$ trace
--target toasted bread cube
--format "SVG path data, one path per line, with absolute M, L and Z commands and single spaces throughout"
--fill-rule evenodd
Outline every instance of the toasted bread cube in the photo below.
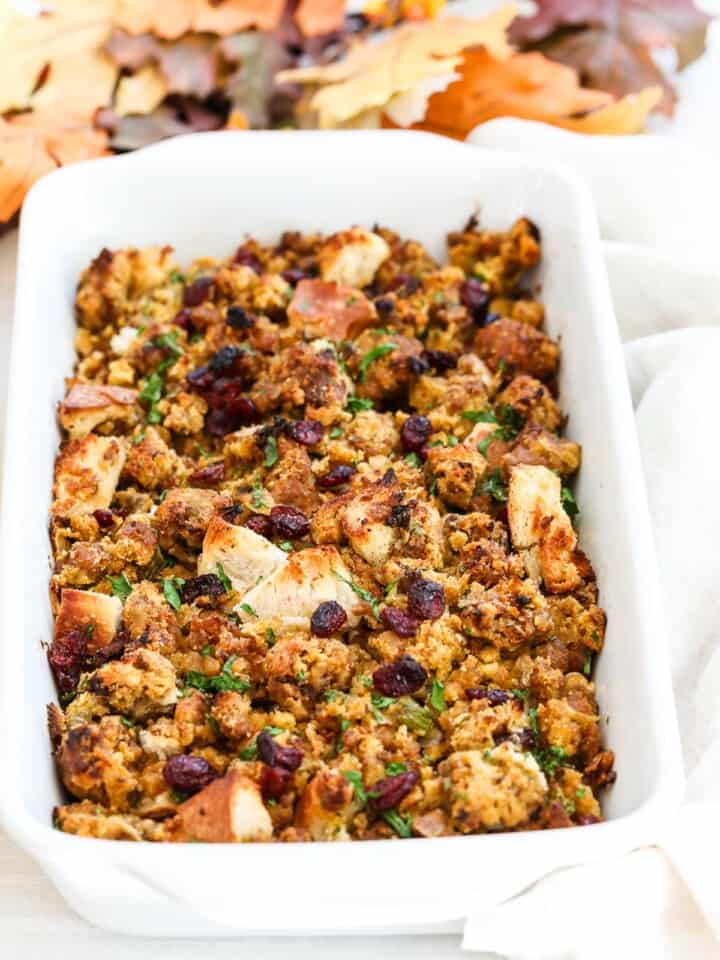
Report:
M 372 282 L 378 268 L 390 255 L 390 249 L 386 241 L 379 235 L 356 226 L 330 236 L 321 247 L 318 253 L 318 260 L 322 279 L 353 287 L 363 287 Z
M 137 419 L 137 412 L 134 406 L 137 398 L 137 391 L 115 386 L 74 382 L 60 406 L 59 413 L 60 423 L 72 438 L 82 436 L 91 433 L 95 427 L 108 421 L 132 423 Z
M 547 467 L 523 464 L 511 467 L 508 497 L 508 518 L 513 546 L 521 552 L 529 576 L 537 582 L 542 581 L 550 593 L 570 592 L 580 586 L 582 578 L 575 556 L 577 538 L 570 519 L 562 506 L 560 478 Z
M 233 770 L 220 779 L 216 780 L 193 797 L 181 804 L 178 810 L 180 825 L 178 839 L 188 841 L 215 842 L 258 842 L 271 840 L 273 831 L 271 819 L 263 803 L 258 785 L 241 771 Z
M 227 522 L 222 517 L 216 516 L 210 520 L 203 542 L 202 553 L 198 560 L 198 574 L 217 573 L 218 563 L 231 581 L 234 590 L 245 593 L 287 561 L 287 555 L 263 536 L 259 535 L 247 527 L 238 526 Z
M 111 643 L 120 624 L 122 613 L 122 603 L 117 597 L 90 591 L 66 588 L 62 591 L 61 602 L 55 624 L 55 636 L 59 637 L 76 630 L 84 631 L 88 638 L 88 650 L 92 652 Z
M 98 509 L 104 509 L 110 506 L 126 457 L 126 447 L 122 441 L 114 437 L 101 437 L 94 434 L 73 440 L 64 447 L 57 458 L 55 472 L 53 515 L 63 517 L 91 513 Z
M 279 567 L 262 582 L 246 593 L 236 611 L 244 621 L 264 620 L 276 616 L 279 611 L 282 616 L 309 619 L 319 604 L 328 601 L 337 601 L 348 614 L 348 626 L 355 626 L 359 619 L 355 609 L 358 604 L 358 598 L 348 583 L 352 581 L 352 575 L 334 546 L 322 546 L 303 550 L 289 556 L 285 564 Z
M 352 785 L 347 781 L 339 770 L 321 769 L 305 787 L 297 805 L 295 820 L 295 825 L 307 831 L 314 841 L 325 841 L 349 839 L 348 826 L 357 807 L 354 801 L 354 793 Z
M 381 480 L 370 485 L 351 500 L 343 512 L 342 525 L 354 551 L 372 566 L 379 566 L 387 561 L 396 537 L 396 528 L 389 526 L 387 522 L 391 515 L 393 507 L 402 503 L 402 492 L 394 471 L 388 471 Z

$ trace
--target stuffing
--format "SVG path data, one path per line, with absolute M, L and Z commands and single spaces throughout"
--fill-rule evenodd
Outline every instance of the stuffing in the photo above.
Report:
M 82 437 L 101 425 L 110 428 L 114 425 L 127 427 L 135 425 L 138 418 L 138 411 L 136 406 L 137 392 L 120 387 L 90 384 L 74 381 L 59 408 L 59 419 L 61 425 L 71 438 Z
M 371 283 L 380 264 L 390 256 L 390 249 L 386 241 L 378 235 L 357 226 L 328 237 L 318 251 L 317 256 L 321 279 L 356 288 L 363 287 Z
M 54 516 L 64 518 L 91 513 L 99 509 L 107 509 L 111 504 L 126 457 L 127 449 L 124 441 L 114 437 L 103 437 L 90 434 L 71 441 L 61 450 L 55 466 L 54 501 L 51 509 Z

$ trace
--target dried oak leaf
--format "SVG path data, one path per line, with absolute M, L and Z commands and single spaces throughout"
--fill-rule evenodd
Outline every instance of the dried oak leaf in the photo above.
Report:
M 43 16 L 12 15 L 5 19 L 0 30 L 0 113 L 23 109 L 35 105 L 44 109 L 61 109 L 66 113 L 89 118 L 96 108 L 107 103 L 115 83 L 117 68 L 99 49 L 110 34 L 110 26 L 103 16 L 92 13 L 86 15 L 49 13 Z
M 150 34 L 133 36 L 122 31 L 115 31 L 105 46 L 119 66 L 132 70 L 151 65 L 159 65 L 167 84 L 167 92 L 192 95 L 201 99 L 206 97 L 219 86 L 223 68 L 220 41 L 217 37 L 189 35 L 173 42 L 160 40 Z
M 313 37 L 331 33 L 342 28 L 344 22 L 345 6 L 345 0 L 300 0 L 294 15 L 295 20 L 303 34 L 307 37 Z
M 172 95 L 152 113 L 144 115 L 120 116 L 112 110 L 99 111 L 96 123 L 110 134 L 110 146 L 117 151 L 128 151 L 137 149 L 176 135 L 220 129 L 224 123 L 224 115 L 212 110 L 190 97 Z
M 656 88 L 644 92 L 641 96 L 617 102 L 608 93 L 580 88 L 576 74 L 572 69 L 549 60 L 539 53 L 517 54 L 504 61 L 497 60 L 484 50 L 467 50 L 460 71 L 461 77 L 444 91 L 431 96 L 424 121 L 415 127 L 462 139 L 478 124 L 503 116 L 510 116 L 553 124 L 582 132 L 609 133 L 633 133 L 643 128 L 649 110 L 655 106 L 662 93 Z
M 565 0 L 540 0 L 537 14 L 529 18 L 517 18 L 511 29 L 511 39 L 515 42 L 536 47 L 552 58 L 575 68 L 586 85 L 605 90 L 619 96 L 653 85 L 662 86 L 664 93 L 661 109 L 670 115 L 676 98 L 673 87 L 654 59 L 653 52 L 659 48 L 672 49 L 676 52 L 680 69 L 703 52 L 709 18 L 696 7 L 692 0 L 578 0 L 570 3 Z
M 442 86 L 447 86 L 457 75 L 454 70 L 462 63 L 461 50 L 474 45 L 486 47 L 499 59 L 509 56 L 511 50 L 506 39 L 506 31 L 516 12 L 513 5 L 500 8 L 483 19 L 448 18 L 421 24 L 408 24 L 397 29 L 389 38 L 377 43 L 359 42 L 343 60 L 330 65 L 283 71 L 277 77 L 278 82 L 305 84 L 320 88 L 309 99 L 309 108 L 318 114 L 320 128 L 331 128 L 361 123 L 371 111 L 393 109 L 395 99 L 414 94 L 418 87 L 434 78 L 443 80 Z
M 148 114 L 156 109 L 165 98 L 168 92 L 168 85 L 164 74 L 155 66 L 150 64 L 142 68 L 134 74 L 122 78 L 116 90 L 114 102 L 114 110 L 120 116 Z
M 104 132 L 96 130 L 82 118 L 69 118 L 45 111 L 33 111 L 0 120 L 0 222 L 9 220 L 20 207 L 27 192 L 36 180 L 60 166 L 77 161 L 104 155 L 107 151 L 107 137 Z
M 285 0 L 116 0 L 113 21 L 119 27 L 132 34 L 153 33 L 162 38 L 175 39 L 189 32 L 204 32 L 226 35 L 253 28 L 261 30 L 272 30 L 277 25 L 285 5 Z

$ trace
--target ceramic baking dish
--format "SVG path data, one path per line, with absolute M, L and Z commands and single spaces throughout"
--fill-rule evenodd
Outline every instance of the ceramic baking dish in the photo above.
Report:
M 36 857 L 71 906 L 90 922 L 122 932 L 167 935 L 219 935 L 256 933 L 455 930 L 469 912 L 502 901 L 554 868 L 619 854 L 656 838 L 661 825 L 680 801 L 681 767 L 654 555 L 629 392 L 591 202 L 573 176 L 521 156 L 490 152 L 423 134 L 399 132 L 303 133 L 231 133 L 179 138 L 133 155 L 72 166 L 46 177 L 31 192 L 22 215 L 7 431 L 3 506 L 0 689 L 0 814 L 10 835 Z M 459 228 L 474 210 L 489 228 L 505 228 L 519 215 L 529 215 L 542 229 L 545 257 L 538 275 L 552 336 L 562 338 L 561 402 L 570 415 L 569 435 L 583 444 L 584 460 L 578 487 L 581 543 L 595 565 L 610 628 L 595 678 L 608 741 L 617 753 L 618 781 L 604 800 L 609 822 L 579 829 L 390 842 L 271 845 L 153 845 L 87 840 L 52 830 L 50 810 L 60 798 L 44 723 L 45 706 L 55 695 L 43 648 L 53 630 L 48 600 L 48 512 L 53 461 L 58 439 L 54 410 L 73 362 L 73 295 L 79 272 L 101 247 L 172 243 L 181 261 L 200 254 L 226 256 L 248 232 L 267 242 L 286 229 L 329 231 L 378 221 L 426 244 L 433 255 L 443 257 L 446 231 Z

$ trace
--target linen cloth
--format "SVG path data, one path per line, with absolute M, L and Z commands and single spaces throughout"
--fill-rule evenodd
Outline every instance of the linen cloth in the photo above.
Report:
M 532 122 L 504 119 L 481 125 L 467 139 L 473 144 L 493 149 L 512 149 L 570 167 L 586 181 L 595 201 L 634 405 L 665 600 L 665 619 L 687 780 L 685 808 L 656 848 L 640 850 L 610 863 L 566 870 L 552 875 L 498 909 L 469 918 L 462 946 L 522 960 L 567 958 L 709 956 L 707 948 L 677 952 L 675 920 L 693 899 L 720 943 L 720 896 L 714 868 L 720 848 L 717 828 L 720 809 L 720 513 L 715 494 L 720 473 L 720 444 L 716 443 L 720 360 L 720 250 L 714 235 L 720 220 L 720 187 L 717 174 L 720 157 L 660 134 L 641 137 L 585 137 Z M 716 93 L 720 102 L 720 73 Z

